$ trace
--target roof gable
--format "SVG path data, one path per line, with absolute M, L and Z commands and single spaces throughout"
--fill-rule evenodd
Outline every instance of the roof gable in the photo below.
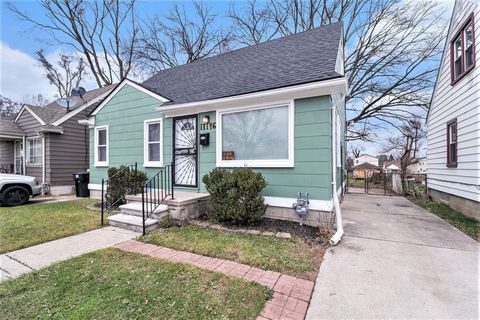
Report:
M 125 79 L 119 83 L 105 98 L 91 113 L 90 115 L 94 116 L 109 103 L 109 101 L 127 85 L 132 87 L 158 100 L 163 103 L 170 101 L 166 98 L 150 90 L 145 88 L 144 86 L 137 83 L 129 79 Z
M 31 109 L 36 107 L 32 106 L 29 105 L 25 104 L 24 104 L 14 120 L 14 122 L 16 122 L 20 119 L 24 112 L 27 112 L 31 114 L 40 124 L 41 125 L 46 125 L 46 124 L 43 119 L 42 119 Z

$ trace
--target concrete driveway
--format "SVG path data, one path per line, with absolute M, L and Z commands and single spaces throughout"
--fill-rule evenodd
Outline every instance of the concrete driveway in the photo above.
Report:
M 341 243 L 328 251 L 322 264 L 306 319 L 372 319 L 376 318 L 431 319 L 477 319 L 479 315 L 479 243 L 469 237 L 437 217 L 401 197 L 361 195 L 347 195 L 342 205 L 345 233 Z

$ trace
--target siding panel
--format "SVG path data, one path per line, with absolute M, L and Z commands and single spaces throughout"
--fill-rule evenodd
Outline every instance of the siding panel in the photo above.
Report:
M 480 74 L 479 70 L 480 66 L 480 6 L 474 1 L 461 0 L 456 2 L 449 33 L 431 106 L 428 122 L 428 149 L 427 153 L 428 163 L 428 184 L 430 188 L 480 202 L 480 190 L 476 187 L 480 185 Z M 452 86 L 450 68 L 450 41 L 472 12 L 474 13 L 476 62 L 476 67 L 462 79 Z M 447 158 L 446 123 L 453 118 L 457 118 L 458 142 L 458 168 L 450 168 L 446 166 Z

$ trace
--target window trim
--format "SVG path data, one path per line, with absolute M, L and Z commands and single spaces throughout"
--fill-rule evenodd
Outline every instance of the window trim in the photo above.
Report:
M 105 126 L 101 126 L 95 127 L 94 134 L 94 163 L 95 167 L 108 167 L 109 165 L 109 126 L 107 125 L 103 125 Z M 98 158 L 98 146 L 99 148 L 98 141 L 98 131 L 100 131 L 101 130 L 106 130 L 106 161 L 99 161 Z
M 217 138 L 216 149 L 216 166 L 219 167 L 246 167 L 244 166 L 255 168 L 290 168 L 294 167 L 294 127 L 295 123 L 294 110 L 294 101 L 292 100 L 277 102 L 267 104 L 244 106 L 216 112 L 216 134 Z M 222 115 L 226 114 L 257 110 L 274 108 L 279 107 L 285 107 L 285 105 L 288 109 L 288 159 L 280 159 L 242 160 L 222 160 Z
M 26 140 L 25 157 L 25 162 L 28 167 L 40 167 L 43 165 L 44 149 L 44 145 L 43 143 L 44 139 L 38 135 L 37 136 L 27 137 Z M 32 140 L 37 140 L 37 145 L 38 143 L 41 147 L 41 151 L 39 155 L 36 156 L 41 158 L 39 162 L 31 163 L 30 160 L 30 148 L 29 141 L 31 141 Z
M 450 168 L 456 168 L 458 164 L 458 127 L 457 118 L 456 118 L 447 122 L 446 128 L 447 138 L 446 136 L 447 146 L 447 162 L 446 166 Z M 450 145 L 450 126 L 452 125 L 455 124 L 456 130 L 455 128 L 456 140 L 455 157 L 455 161 L 450 161 L 450 156 L 451 152 Z
M 474 14 L 473 11 L 455 34 L 450 41 L 450 61 L 451 81 L 451 85 L 455 84 L 468 74 L 469 72 L 475 68 L 476 62 L 476 54 L 475 50 L 476 46 L 475 41 L 475 29 Z M 472 36 L 473 40 L 472 47 L 473 58 L 473 62 L 471 66 L 465 69 L 465 31 L 468 25 L 472 24 Z M 461 58 L 461 68 L 462 72 L 455 79 L 455 64 L 454 53 L 455 55 L 454 46 L 455 42 L 460 36 L 461 42 L 462 53 Z
M 163 150 L 164 145 L 163 134 L 163 121 L 162 117 L 157 119 L 149 119 L 144 121 L 144 167 L 163 167 Z M 148 137 L 149 139 L 148 130 L 148 126 L 149 124 L 153 124 L 155 123 L 159 123 L 160 125 L 160 160 L 158 161 L 149 161 L 148 158 L 148 150 L 149 152 L 148 145 Z

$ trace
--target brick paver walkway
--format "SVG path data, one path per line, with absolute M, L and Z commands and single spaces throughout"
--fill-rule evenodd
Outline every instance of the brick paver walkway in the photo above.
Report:
M 314 286 L 314 282 L 282 274 L 278 272 L 268 271 L 231 261 L 208 257 L 188 252 L 175 250 L 167 248 L 144 243 L 134 240 L 130 240 L 119 244 L 116 247 L 129 252 L 134 252 L 159 258 L 173 262 L 178 262 L 190 264 L 205 269 L 244 279 L 250 281 L 254 281 L 268 287 L 274 291 L 273 298 L 267 302 L 264 309 L 257 320 L 274 320 L 278 319 L 293 320 L 303 320 L 306 314 Z

